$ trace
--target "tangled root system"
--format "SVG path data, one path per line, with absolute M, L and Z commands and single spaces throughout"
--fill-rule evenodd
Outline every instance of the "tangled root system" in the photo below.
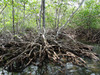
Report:
M 69 35 L 62 33 L 60 33 L 56 38 L 54 32 L 47 32 L 45 36 L 41 34 L 39 35 L 35 35 L 34 41 L 27 42 L 23 41 L 25 42 L 15 42 L 17 41 L 9 42 L 5 43 L 7 44 L 2 44 L 0 47 L 0 66 L 5 66 L 3 67 L 5 70 L 12 71 L 21 71 L 31 64 L 39 66 L 42 66 L 43 62 L 47 62 L 50 63 L 64 66 L 67 62 L 70 62 L 74 64 L 80 66 L 84 66 L 85 68 L 86 64 L 86 63 L 83 58 L 86 57 L 90 58 L 91 59 L 99 60 L 99 58 L 98 58 L 96 53 L 92 52 L 93 47 L 79 42 L 75 40 L 76 39 L 70 37 Z

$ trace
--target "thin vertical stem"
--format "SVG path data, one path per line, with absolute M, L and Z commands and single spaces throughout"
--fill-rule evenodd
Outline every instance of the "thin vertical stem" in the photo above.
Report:
M 42 12 L 43 18 L 42 16 L 43 22 L 43 27 L 45 30 L 45 0 L 42 0 L 43 6 L 43 14 Z
M 23 10 L 23 24 L 22 31 L 24 31 L 25 21 L 25 3 L 24 1 Z
M 41 0 L 41 4 L 39 16 L 39 34 L 41 31 L 41 20 L 42 8 L 42 0 Z
M 13 33 L 15 36 L 15 30 L 14 19 L 14 1 L 12 0 L 12 11 L 13 23 Z
M 19 4 L 17 7 L 17 18 L 16 29 L 17 35 L 19 32 L 19 28 L 18 30 L 19 26 L 19 17 L 18 13 L 19 9 Z M 17 3 L 18 5 L 18 2 Z

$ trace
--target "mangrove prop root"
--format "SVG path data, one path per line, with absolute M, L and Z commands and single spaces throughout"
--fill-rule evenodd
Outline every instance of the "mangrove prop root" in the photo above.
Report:
M 80 66 L 84 66 L 84 67 L 86 66 L 86 62 L 83 59 L 83 57 L 87 57 L 92 59 L 99 60 L 99 57 L 98 59 L 97 54 L 92 52 L 92 48 L 94 47 L 75 41 L 74 41 L 68 37 L 62 34 L 57 37 L 59 38 L 55 38 L 52 33 L 51 35 L 46 34 L 46 37 L 45 38 L 42 36 L 41 35 L 37 38 L 36 38 L 34 42 L 15 42 L 17 41 L 6 43 L 5 45 L 1 46 L 0 47 L 0 66 L 5 66 L 3 67 L 5 70 L 12 71 L 21 71 L 31 64 L 39 66 L 42 66 L 42 63 L 46 61 L 47 59 L 49 63 L 50 62 L 54 62 L 52 63 L 60 65 L 64 66 L 67 62 L 70 62 L 76 65 Z

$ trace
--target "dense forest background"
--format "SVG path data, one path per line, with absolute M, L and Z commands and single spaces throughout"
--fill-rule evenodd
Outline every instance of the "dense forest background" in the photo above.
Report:
M 21 31 L 25 31 L 27 29 L 36 29 L 42 28 L 42 21 L 41 16 L 42 18 L 41 11 L 41 0 L 0 0 L 0 32 L 3 31 L 9 30 L 15 32 L 13 33 L 17 33 Z M 46 0 L 45 4 L 45 22 L 46 28 L 57 28 L 65 24 L 68 19 L 70 16 L 78 6 L 80 4 L 81 0 Z M 66 25 L 75 28 L 81 26 L 85 27 L 86 28 L 96 28 L 96 29 L 100 28 L 100 4 L 99 0 L 85 0 L 83 4 L 78 11 L 78 12 L 75 13 L 73 17 L 71 17 L 71 19 L 69 23 Z

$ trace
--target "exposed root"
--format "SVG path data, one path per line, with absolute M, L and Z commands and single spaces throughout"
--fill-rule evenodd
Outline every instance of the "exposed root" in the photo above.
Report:
M 65 36 L 67 35 L 62 33 L 56 38 L 53 36 L 56 35 L 50 32 L 47 32 L 45 37 L 42 35 L 41 34 L 38 38 L 34 39 L 34 42 L 10 42 L 5 44 L 1 46 L 0 47 L 0 66 L 4 66 L 4 70 L 5 69 L 9 71 L 21 71 L 28 66 L 32 64 L 34 65 L 41 66 L 42 66 L 43 62 L 49 61 L 47 62 L 51 63 L 50 62 L 60 65 L 64 66 L 67 62 L 71 62 L 76 65 L 80 66 L 84 66 L 84 67 L 86 66 L 86 62 L 83 59 L 83 57 L 87 57 L 92 59 L 99 60 L 99 57 L 98 59 L 97 54 L 92 52 L 92 48 L 94 47 L 87 45 L 83 44 L 79 42 L 78 42 L 74 39 L 75 40 L 74 42 L 72 38 L 71 40 L 68 36 Z

